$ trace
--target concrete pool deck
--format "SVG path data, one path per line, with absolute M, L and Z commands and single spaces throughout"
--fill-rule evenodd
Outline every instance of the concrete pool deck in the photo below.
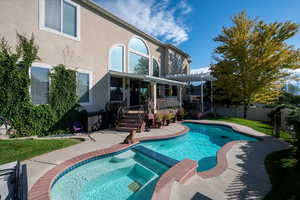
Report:
M 287 148 L 288 144 L 258 132 L 250 128 L 243 126 L 224 122 L 201 120 L 193 121 L 194 122 L 229 125 L 234 129 L 244 133 L 264 138 L 264 140 L 259 142 L 238 142 L 228 149 L 225 160 L 227 164 L 226 168 L 222 171 L 209 178 L 205 178 L 198 176 L 194 176 L 184 184 L 180 184 L 176 182 L 172 185 L 171 199 L 200 199 L 203 195 L 211 199 L 260 199 L 270 190 L 271 186 L 269 179 L 264 166 L 264 159 L 267 154 L 271 152 Z M 34 183 L 48 171 L 54 168 L 60 164 L 76 156 L 93 151 L 109 147 L 122 142 L 128 133 L 122 133 L 109 130 L 92 134 L 91 137 L 81 136 L 87 139 L 86 141 L 70 147 L 45 154 L 23 162 L 27 164 L 28 172 L 28 178 L 29 190 Z M 149 138 L 153 136 L 161 136 L 174 135 L 174 133 L 184 131 L 185 127 L 179 124 L 172 124 L 161 129 L 153 129 L 149 132 L 142 133 L 138 133 L 136 137 L 144 137 Z

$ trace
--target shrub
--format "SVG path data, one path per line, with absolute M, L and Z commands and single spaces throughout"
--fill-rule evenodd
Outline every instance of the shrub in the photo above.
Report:
M 297 160 L 297 164 L 300 169 L 300 109 L 295 109 L 289 114 L 287 120 L 288 124 L 292 126 L 294 130 L 296 138 L 296 143 Z

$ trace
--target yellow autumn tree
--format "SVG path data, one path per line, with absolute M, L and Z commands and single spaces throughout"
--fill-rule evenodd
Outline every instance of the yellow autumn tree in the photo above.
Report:
M 276 22 L 268 24 L 258 19 L 252 19 L 247 16 L 245 12 L 240 12 L 232 18 L 233 26 L 229 27 L 224 27 L 221 34 L 217 36 L 214 40 L 219 43 L 215 51 L 215 56 L 216 64 L 211 66 L 212 75 L 217 79 L 214 84 L 217 92 L 216 97 L 219 100 L 230 99 L 231 102 L 238 103 L 244 106 L 244 117 L 247 117 L 247 110 L 250 104 L 257 101 L 262 102 L 270 102 L 281 94 L 274 86 L 279 85 L 280 80 L 289 75 L 285 69 L 295 69 L 300 68 L 299 64 L 300 58 L 300 51 L 287 44 L 286 40 L 294 36 L 298 30 L 298 25 L 289 21 L 284 23 Z

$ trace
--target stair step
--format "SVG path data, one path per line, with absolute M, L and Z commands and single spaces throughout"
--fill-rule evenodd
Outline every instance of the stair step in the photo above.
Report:
M 122 118 L 124 119 L 121 119 L 120 123 L 138 123 L 138 120 L 136 119 Z
M 120 124 L 119 122 L 119 127 L 129 127 L 136 128 L 140 125 L 137 123 L 130 123 L 122 122 L 122 120 Z
M 126 132 L 130 132 L 132 130 L 136 130 L 137 132 L 137 128 L 125 127 L 117 127 L 115 128 L 117 131 Z
M 139 116 L 137 115 L 131 115 L 125 114 L 124 116 L 123 114 L 123 119 L 139 119 Z

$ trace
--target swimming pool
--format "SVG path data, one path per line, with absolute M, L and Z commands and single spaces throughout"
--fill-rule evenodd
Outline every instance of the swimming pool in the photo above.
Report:
M 144 142 L 129 149 L 119 152 L 92 158 L 78 163 L 61 173 L 54 181 L 51 187 L 50 196 L 52 200 L 105 200 L 109 199 L 118 200 L 150 200 L 159 177 L 167 171 L 171 167 L 175 165 L 180 161 L 186 158 L 197 161 L 199 166 L 197 171 L 204 171 L 213 168 L 217 162 L 216 157 L 217 151 L 230 141 L 238 140 L 257 141 L 258 139 L 241 134 L 228 127 L 216 125 L 205 125 L 193 123 L 184 123 L 191 131 L 181 136 L 175 138 Z
M 257 141 L 258 139 L 241 134 L 228 127 L 219 125 L 208 125 L 192 123 L 182 123 L 191 129 L 187 134 L 171 139 L 160 140 L 154 141 L 144 142 L 140 145 L 142 145 L 157 152 L 172 158 L 176 160 L 180 161 L 186 158 L 193 160 L 198 161 L 198 167 L 197 171 L 205 171 L 214 167 L 217 163 L 216 155 L 218 150 L 224 146 L 227 142 L 238 140 Z
M 139 199 L 150 200 L 157 181 L 162 174 L 170 168 L 161 163 L 149 158 L 142 154 L 129 150 L 122 153 L 101 158 L 84 161 L 84 163 L 80 163 L 70 168 L 61 174 L 54 182 L 52 186 L 50 195 L 52 200 L 96 200 L 106 200 L 110 199 L 117 200 L 141 200 Z

